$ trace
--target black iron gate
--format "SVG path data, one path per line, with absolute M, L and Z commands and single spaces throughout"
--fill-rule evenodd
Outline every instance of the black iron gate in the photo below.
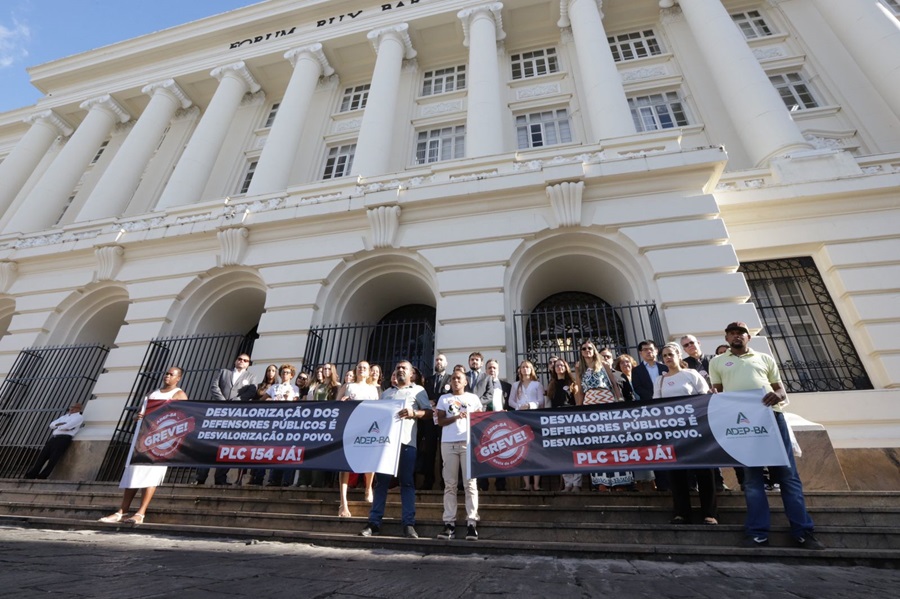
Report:
M 385 375 L 385 386 L 389 386 L 390 372 L 399 360 L 408 360 L 426 376 L 432 371 L 434 352 L 434 321 L 426 319 L 410 319 L 370 324 L 342 324 L 324 325 L 310 330 L 306 347 L 304 369 L 312 372 L 324 363 L 333 363 L 341 374 L 354 368 L 357 362 L 364 359 L 381 367 Z
M 256 334 L 246 335 L 234 333 L 225 333 L 179 337 L 159 338 L 150 342 L 140 369 L 116 428 L 97 477 L 97 481 L 116 481 L 121 477 L 135 428 L 133 418 L 139 409 L 142 400 L 146 395 L 160 386 L 163 374 L 169 366 L 180 366 L 184 371 L 180 386 L 191 400 L 209 400 L 210 387 L 221 368 L 231 368 L 233 358 L 240 353 L 251 353 Z M 192 468 L 169 468 L 166 481 L 172 483 L 185 483 L 191 481 Z
M 614 306 L 602 302 L 581 304 L 557 305 L 528 312 L 518 312 L 514 314 L 514 329 L 516 364 L 524 360 L 531 361 L 544 382 L 548 382 L 547 361 L 553 355 L 567 361 L 571 364 L 578 360 L 580 344 L 584 340 L 591 340 L 600 348 L 607 346 L 611 348 L 614 354 L 627 353 L 637 356 L 637 344 L 648 338 L 658 343 L 664 339 L 656 303 L 638 303 Z
M 48 424 L 65 413 L 73 403 L 87 404 L 110 349 L 101 345 L 73 345 L 55 347 L 29 348 L 20 352 L 8 376 L 0 388 L 0 477 L 19 477 L 25 473 L 42 448 L 49 435 Z

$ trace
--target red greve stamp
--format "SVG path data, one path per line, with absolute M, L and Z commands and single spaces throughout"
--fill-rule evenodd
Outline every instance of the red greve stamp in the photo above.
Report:
M 176 453 L 186 437 L 195 429 L 195 418 L 187 416 L 182 412 L 177 410 L 171 410 L 166 412 L 149 425 L 148 430 L 139 438 L 139 447 L 154 460 L 159 460 L 168 458 Z
M 486 429 L 481 439 L 477 451 L 476 460 L 480 463 L 488 462 L 500 469 L 507 469 L 512 468 L 524 461 L 528 453 L 531 444 L 534 440 L 534 434 L 531 428 L 527 426 L 517 426 L 510 420 L 503 418 Z

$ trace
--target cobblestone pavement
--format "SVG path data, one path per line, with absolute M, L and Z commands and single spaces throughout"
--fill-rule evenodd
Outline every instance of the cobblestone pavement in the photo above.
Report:
M 649 561 L 557 559 L 550 557 L 447 556 L 376 550 L 336 549 L 303 544 L 184 538 L 111 531 L 61 531 L 0 527 L 0 597 L 135 598 L 175 597 L 184 598 L 329 598 L 371 597 L 397 599 L 428 597 L 439 592 L 441 599 L 461 597 L 577 597 L 650 598 L 655 599 L 760 597 L 826 599 L 895 598 L 900 584 L 900 571 L 858 567 L 794 566 L 767 563 L 709 562 L 682 564 Z

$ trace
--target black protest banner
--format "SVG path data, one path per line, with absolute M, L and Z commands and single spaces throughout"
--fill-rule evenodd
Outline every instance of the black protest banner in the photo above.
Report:
M 148 400 L 145 415 L 136 434 L 130 459 L 130 464 L 189 466 L 258 467 L 396 473 L 400 449 L 400 423 L 395 414 L 406 405 L 401 401 L 290 402 L 207 402 Z
M 756 391 L 702 395 L 634 403 L 614 403 L 553 410 L 528 410 L 512 412 L 484 412 L 471 414 L 469 458 L 473 477 L 563 473 L 580 471 L 697 468 L 720 466 L 741 466 L 787 465 L 787 456 L 772 410 L 762 404 L 763 391 Z

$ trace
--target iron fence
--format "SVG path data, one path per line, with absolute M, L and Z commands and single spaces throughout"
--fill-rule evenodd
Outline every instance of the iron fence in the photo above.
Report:
M 184 370 L 180 386 L 191 400 L 210 400 L 210 390 L 219 370 L 231 367 L 233 358 L 240 353 L 251 354 L 255 336 L 232 333 L 223 333 L 154 339 L 148 346 L 142 364 L 117 425 L 97 477 L 97 481 L 114 481 L 120 479 L 135 430 L 134 417 L 139 410 L 143 397 L 160 386 L 163 374 L 169 366 L 179 366 Z M 165 482 L 176 483 L 186 483 L 191 480 L 193 468 L 169 468 Z
M 664 337 L 656 304 L 651 302 L 615 306 L 603 303 L 559 305 L 527 312 L 515 312 L 513 320 L 516 364 L 529 359 L 534 365 L 537 373 L 545 383 L 550 381 L 546 363 L 551 356 L 556 356 L 572 364 L 578 360 L 580 344 L 585 340 L 592 340 L 598 348 L 609 347 L 614 354 L 629 353 L 637 357 L 637 345 L 642 341 L 648 339 L 659 343 Z
M 335 364 L 340 374 L 353 369 L 358 361 L 365 359 L 371 364 L 379 364 L 387 381 L 396 362 L 408 359 L 425 377 L 431 372 L 434 352 L 434 323 L 424 319 L 409 319 L 371 324 L 342 324 L 324 325 L 310 330 L 306 347 L 304 369 L 314 373 L 317 367 L 327 363 Z
M 37 457 L 49 435 L 48 424 L 68 411 L 69 407 L 76 403 L 86 404 L 90 398 L 95 384 L 102 371 L 109 349 L 101 345 L 72 345 L 68 346 L 28 348 L 20 352 L 9 374 L 0 387 L 0 477 L 18 477 L 23 475 Z

